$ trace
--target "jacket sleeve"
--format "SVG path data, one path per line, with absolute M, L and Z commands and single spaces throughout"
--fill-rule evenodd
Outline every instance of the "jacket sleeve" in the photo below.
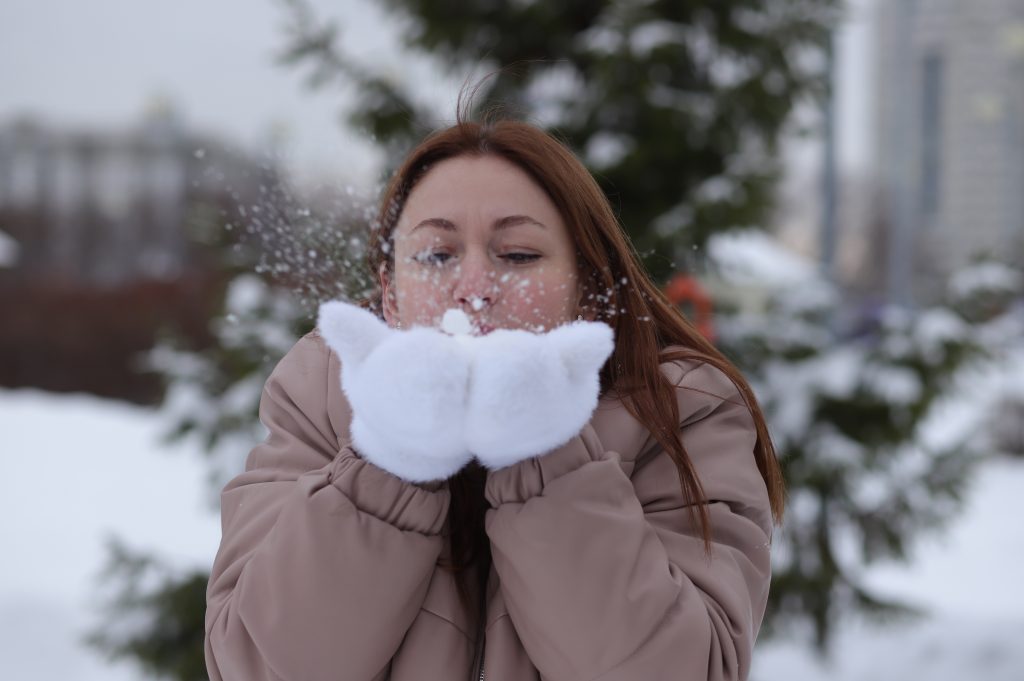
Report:
M 410 484 L 360 458 L 347 442 L 350 411 L 338 388 L 338 360 L 315 331 L 300 339 L 273 370 L 262 392 L 259 414 L 269 434 L 247 457 L 245 471 L 226 485 L 221 495 L 222 538 L 207 588 L 205 655 L 211 681 L 310 681 L 341 678 L 362 681 L 382 678 L 391 659 L 419 611 L 442 546 L 440 533 L 450 500 L 446 481 Z
M 679 434 L 698 473 L 706 496 L 711 524 L 712 552 L 708 558 L 699 527 L 692 523 L 682 497 L 676 464 L 660 447 L 647 448 L 629 477 L 624 469 L 622 453 L 604 450 L 592 426 L 588 424 L 575 439 L 554 451 L 490 473 L 485 490 L 489 504 L 486 521 L 494 562 L 510 617 L 531 660 L 545 678 L 563 681 L 626 681 L 673 678 L 682 681 L 745 679 L 750 671 L 752 649 L 766 608 L 770 579 L 770 540 L 772 525 L 768 495 L 754 458 L 755 432 L 752 416 L 728 377 L 710 364 L 689 364 L 676 382 L 681 422 Z

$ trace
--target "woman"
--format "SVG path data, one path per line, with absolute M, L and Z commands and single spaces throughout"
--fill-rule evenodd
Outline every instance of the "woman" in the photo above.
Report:
M 743 376 L 672 307 L 647 277 L 598 185 L 568 149 L 533 125 L 503 120 L 481 124 L 462 121 L 429 137 L 408 156 L 386 190 L 369 257 L 381 290 L 366 306 L 383 319 L 367 319 L 341 307 L 321 309 L 320 323 L 283 358 L 266 382 L 259 414 L 269 433 L 222 495 L 223 537 L 208 587 L 206 656 L 211 679 L 448 681 L 452 679 L 592 681 L 746 679 L 769 590 L 771 531 L 783 512 L 783 484 L 761 412 Z M 591 356 L 567 382 L 547 379 L 572 352 L 550 352 L 559 342 Z M 446 335 L 453 308 L 466 314 L 473 334 Z M 567 336 L 607 325 L 606 348 L 600 334 Z

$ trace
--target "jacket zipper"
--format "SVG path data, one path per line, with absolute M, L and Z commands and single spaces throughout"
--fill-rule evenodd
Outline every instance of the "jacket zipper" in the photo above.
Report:
M 484 637 L 483 645 L 481 649 L 480 662 L 480 666 L 479 681 L 484 681 L 484 673 L 485 675 L 484 666 L 484 650 L 486 646 L 486 637 Z
M 485 597 L 486 593 L 486 587 L 480 597 L 481 601 L 480 611 L 478 615 L 477 628 L 477 635 L 480 645 L 479 660 L 477 669 L 478 674 L 470 678 L 476 681 L 484 681 L 485 674 L 484 663 L 486 644 L 486 601 Z

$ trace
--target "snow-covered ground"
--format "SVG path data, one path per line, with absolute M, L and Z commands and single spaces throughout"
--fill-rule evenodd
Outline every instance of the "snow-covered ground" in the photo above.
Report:
M 1024 681 L 1024 587 L 1019 566 L 1024 563 L 1024 523 L 1020 522 L 1019 501 L 1024 490 L 1024 460 L 995 459 L 981 467 L 967 494 L 964 514 L 942 534 L 921 539 L 910 563 L 876 566 L 865 571 L 867 583 L 880 592 L 928 609 L 932 616 L 921 622 L 880 626 L 853 621 L 840 627 L 831 661 L 822 664 L 804 646 L 793 642 L 771 641 L 758 646 L 752 680 L 895 681 L 909 679 L 935 681 L 982 679 L 989 681 Z
M 112 666 L 77 641 L 95 620 L 96 577 L 104 563 L 103 537 L 113 532 L 135 548 L 153 550 L 178 565 L 210 565 L 219 540 L 219 518 L 207 505 L 206 467 L 200 456 L 186 447 L 165 448 L 156 441 L 164 420 L 157 412 L 83 395 L 56 395 L 33 390 L 0 390 L 0 431 L 2 435 L 0 491 L 0 543 L 5 557 L 0 590 L 0 679 L 36 680 L 127 681 L 144 677 L 128 664 Z M 1024 561 L 1024 530 L 1018 503 L 1024 487 L 1024 462 L 1002 459 L 986 464 L 972 484 L 963 516 L 943 535 L 922 540 L 911 564 L 876 567 L 866 573 L 872 586 L 929 608 L 935 616 L 922 624 L 884 629 L 853 622 L 841 628 L 831 666 L 820 666 L 800 643 L 766 642 L 757 649 L 753 679 L 834 679 L 838 681 L 984 678 L 990 681 L 1024 680 L 1024 588 L 1019 583 L 1020 566 Z
M 96 621 L 97 577 L 106 563 L 104 540 L 109 533 L 118 536 L 131 548 L 155 552 L 176 566 L 210 565 L 220 539 L 219 519 L 204 485 L 206 470 L 199 454 L 184 447 L 162 447 L 157 440 L 165 420 L 155 411 L 85 395 L 60 395 L 34 390 L 0 390 L 0 547 L 4 557 L 0 585 L 0 679 L 24 681 L 46 680 L 123 681 L 144 676 L 129 664 L 112 665 L 78 641 Z

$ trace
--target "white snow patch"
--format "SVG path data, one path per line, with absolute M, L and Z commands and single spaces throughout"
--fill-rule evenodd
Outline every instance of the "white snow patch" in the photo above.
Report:
M 210 567 L 220 540 L 218 513 L 207 504 L 206 465 L 194 451 L 157 444 L 165 423 L 158 411 L 82 394 L 58 395 L 30 389 L 0 390 L 0 429 L 4 434 L 4 445 L 0 453 L 4 474 L 0 479 L 0 515 L 8 520 L 0 524 L 0 543 L 4 548 L 4 578 L 0 584 L 0 638 L 6 642 L 0 659 L 0 679 L 61 678 L 120 680 L 140 677 L 126 664 L 111 665 L 78 641 L 85 629 L 95 625 L 97 578 L 108 557 L 103 542 L 108 535 L 116 535 L 132 548 L 156 553 L 175 568 Z
M 782 246 L 778 241 L 762 231 L 752 229 L 713 235 L 709 240 L 707 247 L 710 256 L 721 269 L 723 276 L 737 284 L 784 288 L 800 285 L 817 279 L 817 270 L 812 263 Z
M 686 32 L 680 24 L 664 20 L 655 20 L 640 24 L 631 29 L 628 35 L 630 48 L 633 54 L 639 56 L 645 56 L 662 45 L 669 44 L 677 44 L 684 41 L 686 37 Z
M 952 294 L 960 298 L 967 298 L 981 291 L 993 291 L 1018 292 L 1022 287 L 1022 276 L 1018 271 L 1004 264 L 996 262 L 984 262 L 961 270 L 955 273 L 950 282 L 949 289 Z
M 634 140 L 631 136 L 601 131 L 595 134 L 588 140 L 584 152 L 584 157 L 588 165 L 594 168 L 602 169 L 612 167 L 619 163 L 635 146 Z
M 1024 560 L 1024 528 L 1013 513 L 1024 485 L 1024 462 L 999 459 L 984 464 L 968 490 L 964 513 L 943 533 L 919 541 L 910 563 L 879 563 L 864 572 L 867 587 L 924 608 L 932 614 L 922 621 L 877 625 L 857 619 L 841 623 L 836 632 L 833 654 L 828 664 L 818 660 L 803 641 L 779 639 L 759 643 L 754 655 L 752 681 L 785 678 L 799 681 L 826 678 L 836 681 L 927 679 L 931 681 L 957 681 L 976 678 L 1001 681 L 1019 681 L 1024 665 L 1024 649 L 1018 643 L 1024 639 L 1024 589 L 1020 588 L 1019 566 Z

